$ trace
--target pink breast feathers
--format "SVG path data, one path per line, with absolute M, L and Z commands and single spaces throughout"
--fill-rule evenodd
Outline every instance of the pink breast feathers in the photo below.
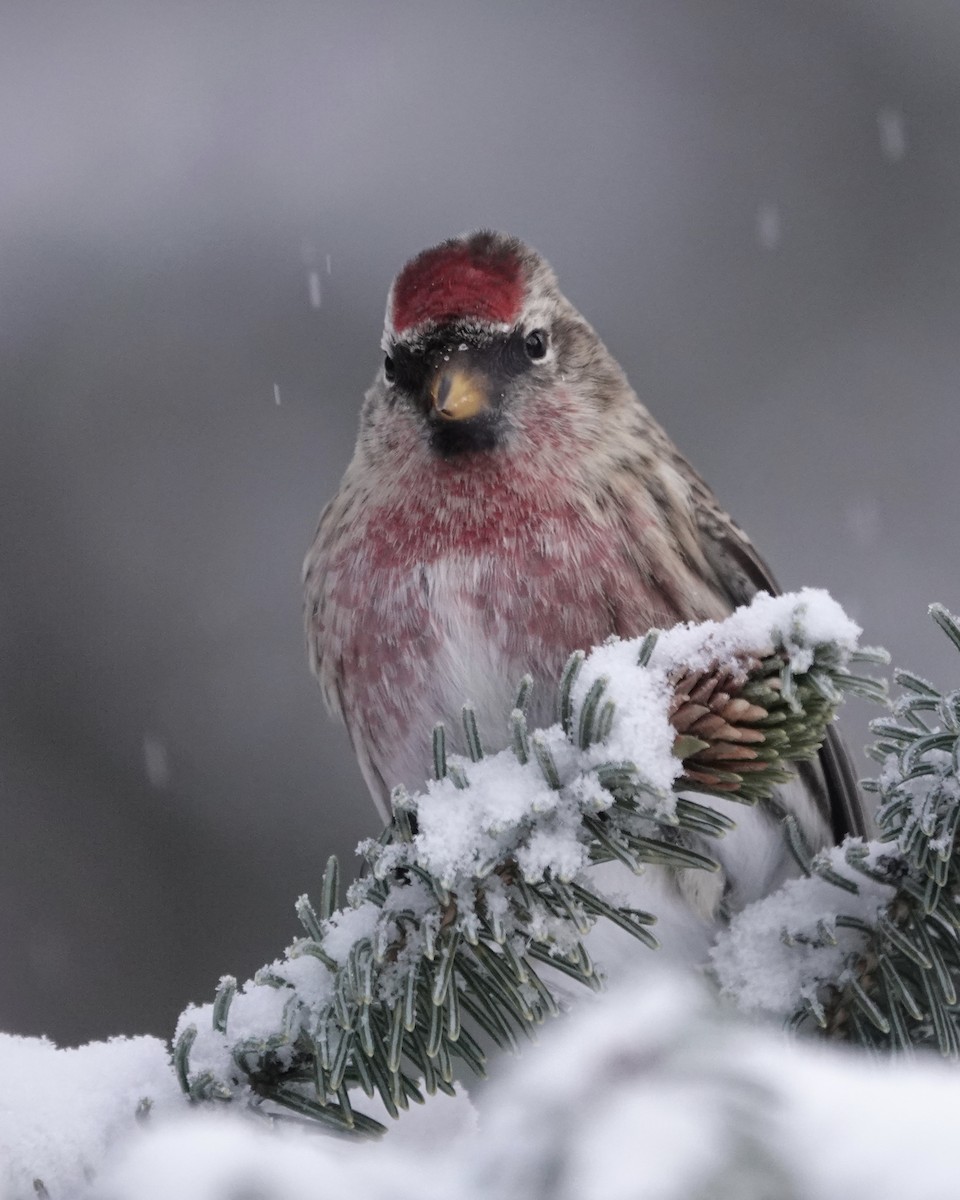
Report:
M 449 242 L 425 251 L 407 264 L 396 279 L 392 295 L 391 318 L 394 329 L 399 333 L 425 322 L 443 323 L 460 319 L 475 320 L 497 324 L 513 324 L 521 311 L 524 287 L 522 264 L 514 252 L 473 239 L 467 242 L 457 241 Z

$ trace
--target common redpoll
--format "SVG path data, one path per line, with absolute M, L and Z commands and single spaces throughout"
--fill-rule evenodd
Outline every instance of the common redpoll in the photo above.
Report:
M 312 663 L 330 708 L 344 719 L 368 786 L 385 818 L 392 785 L 420 788 L 431 771 L 431 732 L 439 720 L 455 732 L 464 700 L 472 701 L 485 747 L 502 748 L 517 683 L 527 671 L 534 677 L 530 725 L 553 723 L 557 679 L 572 649 L 588 649 L 614 634 L 631 637 L 681 621 L 721 618 L 760 589 L 776 591 L 770 573 L 752 546 L 638 399 L 621 369 L 590 326 L 559 290 L 551 268 L 536 252 L 512 237 L 482 231 L 427 249 L 402 268 L 389 293 L 380 369 L 363 405 L 356 451 L 337 494 L 326 508 L 305 564 L 306 620 Z M 862 815 L 842 751 L 831 733 L 822 767 L 784 793 L 813 849 L 862 827 Z M 750 813 L 755 830 L 727 860 L 721 888 L 693 903 L 714 910 L 724 888 L 736 907 L 782 877 L 789 856 L 769 814 Z

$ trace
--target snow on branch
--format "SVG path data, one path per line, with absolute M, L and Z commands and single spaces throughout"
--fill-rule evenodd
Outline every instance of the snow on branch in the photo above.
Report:
M 687 794 L 697 790 L 750 804 L 764 799 L 789 775 L 788 763 L 814 755 L 845 691 L 875 693 L 877 684 L 850 673 L 860 631 L 826 593 L 809 590 L 775 599 L 763 594 L 725 621 L 682 626 L 633 641 L 614 640 L 570 659 L 560 682 L 558 723 L 549 729 L 528 731 L 524 709 L 530 680 L 523 680 L 509 721 L 510 749 L 486 756 L 470 705 L 463 708 L 467 758 L 447 754 L 445 729 L 437 727 L 432 748 L 436 777 L 420 795 L 393 793 L 393 820 L 379 838 L 360 845 L 368 870 L 339 906 L 336 862 L 330 860 L 317 905 L 301 896 L 296 909 L 305 935 L 243 987 L 224 976 L 213 1004 L 187 1008 L 178 1025 L 174 1064 L 190 1099 L 252 1103 L 262 1111 L 292 1111 L 329 1127 L 370 1135 L 383 1127 L 355 1106 L 360 1089 L 395 1117 L 426 1091 L 452 1092 L 456 1063 L 483 1074 L 482 1039 L 510 1048 L 558 1009 L 552 971 L 596 989 L 601 981 L 583 940 L 597 920 L 611 921 L 651 948 L 656 915 L 624 906 L 600 892 L 590 866 L 616 860 L 639 873 L 649 864 L 709 871 L 717 864 L 686 837 L 719 838 L 733 825 L 729 818 Z
M 960 1059 L 960 855 L 956 852 L 960 821 L 960 689 L 942 695 L 933 684 L 907 671 L 897 671 L 894 677 L 903 690 L 890 715 L 871 722 L 877 740 L 869 753 L 882 766 L 879 779 L 863 785 L 880 796 L 876 818 L 881 839 L 867 844 L 855 838 L 810 863 L 809 878 L 794 881 L 739 914 L 713 950 L 714 965 L 721 986 L 747 1012 L 770 1015 L 823 1031 L 826 1035 L 881 1049 L 905 1051 L 929 1045 L 950 1059 Z M 960 651 L 960 622 L 940 605 L 932 605 L 930 615 L 955 648 Z

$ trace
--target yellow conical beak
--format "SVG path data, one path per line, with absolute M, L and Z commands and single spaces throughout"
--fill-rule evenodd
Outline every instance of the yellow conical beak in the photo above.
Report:
M 489 409 L 489 399 L 482 380 L 475 375 L 458 368 L 452 368 L 437 372 L 430 384 L 429 393 L 435 413 L 445 419 L 455 421 L 469 419 Z

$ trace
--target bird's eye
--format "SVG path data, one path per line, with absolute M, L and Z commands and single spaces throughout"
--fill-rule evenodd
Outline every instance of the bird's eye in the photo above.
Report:
M 534 330 L 525 337 L 524 344 L 525 349 L 529 358 L 533 360 L 539 360 L 545 358 L 547 351 L 547 333 L 543 330 Z
M 390 355 L 386 355 L 384 359 L 383 368 L 385 380 L 389 383 L 394 383 L 396 376 L 395 365 L 393 359 Z

